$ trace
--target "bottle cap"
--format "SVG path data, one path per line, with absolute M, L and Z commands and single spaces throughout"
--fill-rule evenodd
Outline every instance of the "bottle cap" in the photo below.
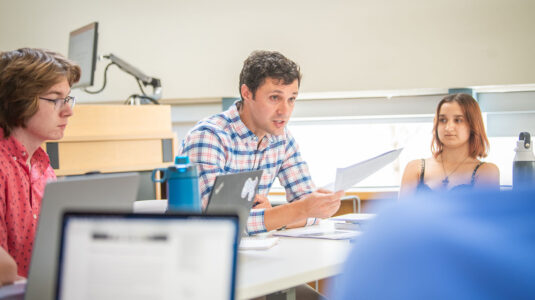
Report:
M 175 160 L 175 164 L 188 164 L 190 163 L 189 158 L 188 156 L 176 156 Z

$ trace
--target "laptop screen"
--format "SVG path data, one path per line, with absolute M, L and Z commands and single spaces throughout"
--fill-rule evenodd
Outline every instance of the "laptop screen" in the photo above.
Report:
M 233 299 L 236 268 L 238 221 L 237 216 L 181 215 L 121 214 L 86 213 L 64 213 L 56 299 Z
M 258 187 L 260 183 L 263 171 L 264 170 L 256 170 L 254 171 L 244 172 L 220 175 L 217 176 L 210 194 L 208 203 L 205 211 L 208 213 L 215 213 L 228 212 L 237 213 L 241 216 L 240 221 L 240 232 L 245 233 L 248 215 L 254 204 L 254 198 L 258 191 Z
M 139 175 L 135 173 L 116 173 L 114 174 L 102 174 L 75 176 L 47 183 L 41 206 L 38 225 L 34 242 L 26 292 L 26 299 L 50 300 L 55 298 L 56 276 L 57 272 L 62 213 L 67 210 L 106 211 L 131 211 L 136 198 L 139 182 Z

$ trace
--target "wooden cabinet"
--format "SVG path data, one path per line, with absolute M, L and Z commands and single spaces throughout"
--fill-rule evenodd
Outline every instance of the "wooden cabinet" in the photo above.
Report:
M 58 141 L 50 141 L 45 143 L 45 148 L 50 157 L 52 166 L 58 176 L 84 174 L 88 172 L 103 172 L 147 171 L 160 167 L 166 167 L 172 163 L 177 150 L 177 139 L 172 130 L 170 106 L 162 105 L 129 106 L 123 105 L 82 105 L 75 106 L 73 116 L 69 118 L 69 123 L 65 131 L 64 138 Z

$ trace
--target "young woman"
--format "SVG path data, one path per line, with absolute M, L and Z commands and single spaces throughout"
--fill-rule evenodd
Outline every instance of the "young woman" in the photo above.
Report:
M 69 97 L 71 86 L 80 79 L 80 67 L 55 52 L 38 49 L 25 48 L 12 51 L 0 53 L 0 246 L 12 256 L 17 265 L 18 275 L 27 277 L 37 223 L 46 182 L 56 178 L 47 154 L 40 146 L 47 140 L 62 139 L 68 118 L 73 114 L 74 97 Z
M 434 120 L 433 137 L 431 148 L 432 158 L 414 160 L 408 163 L 404 172 L 399 196 L 401 198 L 421 192 L 428 192 L 435 191 L 440 192 L 479 188 L 499 190 L 499 171 L 495 164 L 481 161 L 480 159 L 486 157 L 489 149 L 489 144 L 485 131 L 479 106 L 472 96 L 465 94 L 453 94 L 445 97 L 439 102 Z

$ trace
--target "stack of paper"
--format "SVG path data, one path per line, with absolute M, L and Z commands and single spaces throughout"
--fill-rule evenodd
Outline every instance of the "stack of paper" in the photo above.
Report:
M 242 237 L 240 242 L 239 249 L 240 250 L 263 250 L 271 248 L 279 242 L 279 238 L 277 237 L 254 237 L 250 236 L 252 237 Z
M 328 239 L 337 240 L 352 239 L 356 237 L 359 233 L 354 231 L 336 230 L 332 224 L 323 222 L 322 225 L 318 225 L 308 226 L 300 228 L 288 229 L 272 233 L 277 236 L 304 238 Z
M 19 299 L 19 297 L 17 296 L 21 296 L 20 300 L 21 298 L 22 300 L 26 287 L 26 279 L 20 279 L 11 284 L 5 285 L 1 287 L 0 288 L 0 299 Z
M 335 229 L 348 230 L 360 230 L 363 228 L 360 226 L 377 215 L 373 214 L 365 213 L 360 213 L 358 214 L 349 214 L 333 217 L 329 219 L 335 222 Z

